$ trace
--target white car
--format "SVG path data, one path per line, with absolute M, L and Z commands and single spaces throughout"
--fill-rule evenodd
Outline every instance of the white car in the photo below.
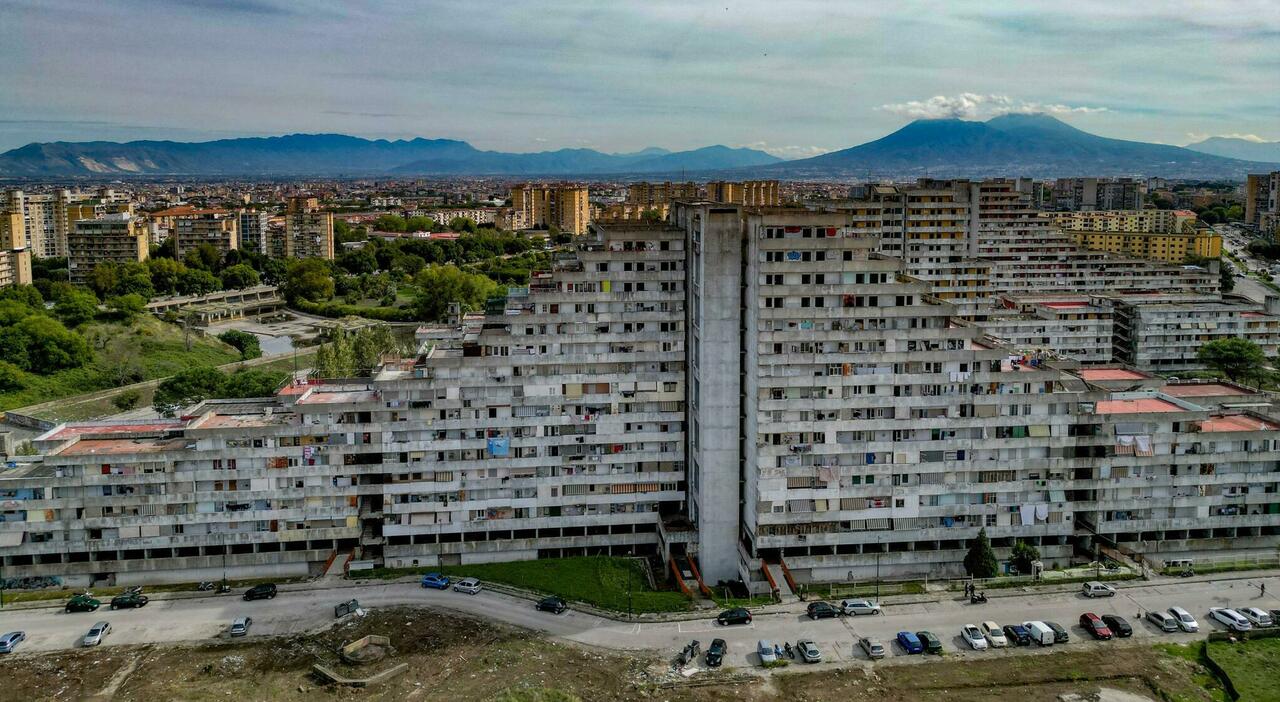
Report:
M 1224 625 L 1232 631 L 1241 632 L 1252 630 L 1252 624 L 1238 612 L 1232 609 L 1226 608 L 1211 608 L 1209 611 L 1211 617 Z
M 977 626 L 971 625 L 965 625 L 962 629 L 962 637 L 970 646 L 973 650 L 986 650 L 988 647 L 988 643 L 982 632 Z
M 766 640 L 759 640 L 757 644 L 757 653 L 759 657 L 761 665 L 767 665 L 777 661 L 776 651 L 772 643 Z
M 993 621 L 984 621 L 980 626 L 982 632 L 989 641 L 992 647 L 1007 647 L 1008 643 L 1008 639 L 1004 634 L 1000 625 Z
M 1238 613 L 1248 620 L 1254 627 L 1269 627 L 1273 625 L 1273 621 L 1269 613 L 1265 610 L 1254 607 L 1247 607 L 1238 610 Z
M 104 620 L 94 624 L 82 640 L 82 645 L 88 647 L 100 645 L 105 637 L 111 632 L 111 625 Z
M 841 611 L 846 615 L 875 615 L 881 613 L 881 608 L 879 603 L 866 600 L 846 600 L 841 602 Z
M 1199 625 L 1195 618 L 1186 610 L 1180 607 L 1172 607 L 1167 611 L 1176 621 L 1179 627 L 1185 632 L 1199 632 Z
M 475 578 L 466 578 L 454 584 L 452 590 L 472 595 L 478 594 L 482 589 L 482 586 L 479 580 Z

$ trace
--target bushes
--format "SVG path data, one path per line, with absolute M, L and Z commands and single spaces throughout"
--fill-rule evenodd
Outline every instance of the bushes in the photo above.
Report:
M 218 339 L 234 347 L 241 352 L 241 360 L 246 360 L 261 357 L 262 353 L 259 340 L 256 335 L 238 330 L 233 329 L 218 335 Z
M 153 400 L 153 408 L 163 416 L 173 416 L 179 409 L 208 399 L 261 397 L 273 395 L 276 387 L 284 380 L 288 373 L 243 368 L 229 375 L 213 367 L 198 367 L 183 371 L 161 382 L 157 388 Z
M 392 307 L 364 307 L 334 302 L 317 303 L 299 299 L 292 303 L 292 307 L 304 313 L 333 318 L 355 316 L 382 321 L 393 322 L 407 322 L 416 321 L 417 317 L 411 309 Z

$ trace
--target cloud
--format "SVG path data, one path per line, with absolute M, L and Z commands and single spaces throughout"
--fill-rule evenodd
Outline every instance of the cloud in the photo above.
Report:
M 939 95 L 923 100 L 916 100 L 900 103 L 882 105 L 875 109 L 916 119 L 938 119 L 943 118 L 980 119 L 1009 114 L 1031 114 L 1035 113 L 1058 114 L 1088 114 L 1108 111 L 1106 107 L 1074 106 L 1057 103 L 1030 102 L 1012 98 L 1006 95 L 990 94 L 962 93 L 952 96 Z
M 757 141 L 735 145 L 734 148 L 745 148 L 763 151 L 779 158 L 790 160 L 814 157 L 833 151 L 829 148 L 820 146 L 786 145 L 775 145 L 765 141 Z
M 1268 143 L 1268 140 L 1255 134 L 1247 133 L 1243 134 L 1239 133 L 1211 134 L 1206 133 L 1188 132 L 1186 136 L 1193 142 L 1200 142 L 1213 137 L 1217 137 L 1231 139 L 1237 139 L 1257 143 Z

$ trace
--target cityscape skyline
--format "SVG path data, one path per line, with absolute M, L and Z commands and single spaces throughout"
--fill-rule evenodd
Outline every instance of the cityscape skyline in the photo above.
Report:
M 921 116 L 984 119 L 1006 113 L 1045 112 L 1100 135 L 1183 145 L 1216 134 L 1275 141 L 1276 103 L 1246 86 L 1280 80 L 1280 67 L 1263 48 L 1280 33 L 1280 13 L 1263 2 L 1237 2 L 1230 8 L 1187 2 L 1138 9 L 1083 2 L 1068 10 L 1007 10 L 975 2 L 926 13 L 900 13 L 877 7 L 800 4 L 782 12 L 752 3 L 687 9 L 668 4 L 496 8 L 482 18 L 450 6 L 368 6 L 247 0 L 231 3 L 133 1 L 103 6 L 6 0 L 0 56 L 13 69 L 0 78 L 7 113 L 0 125 L 0 150 L 40 141 L 171 139 L 186 141 L 295 132 L 340 132 L 375 138 L 462 138 L 484 149 L 528 152 L 581 146 L 622 153 L 656 145 L 675 150 L 714 144 L 762 149 L 782 158 L 800 158 L 865 142 Z M 169 28 L 143 42 L 102 42 L 101 36 L 151 22 Z M 1183 68 L 1184 46 L 1210 39 L 1221 49 Z M 69 26 L 57 19 L 72 11 L 84 20 Z M 824 27 L 820 39 L 804 39 L 813 26 Z M 40 88 L 45 82 L 66 87 L 54 94 Z M 1201 97 L 1193 106 L 1182 99 L 1190 92 Z M 622 36 L 607 27 L 634 27 Z

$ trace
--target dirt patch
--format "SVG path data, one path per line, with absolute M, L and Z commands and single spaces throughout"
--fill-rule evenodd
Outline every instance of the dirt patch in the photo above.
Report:
M 1146 698 L 1199 702 L 1217 699 L 1194 682 L 1196 663 L 1141 646 L 1118 646 L 1096 651 L 1013 656 L 950 656 L 946 659 L 905 664 L 803 670 L 797 667 L 765 677 L 753 670 L 703 672 L 687 679 L 671 672 L 662 656 L 597 651 L 547 640 L 532 632 L 426 609 L 397 607 L 344 621 L 320 633 L 183 646 L 115 647 L 51 654 L 26 654 L 4 659 L 5 699 L 82 700 L 115 686 L 111 700 L 140 702 L 267 699 L 294 702 L 329 700 L 465 700 L 511 702 L 607 702 L 633 700 L 672 702 L 880 702 L 1001 698 L 1053 702 L 1066 693 L 1091 701 L 1105 688 Z M 388 636 L 393 653 L 378 666 L 408 663 L 408 671 L 375 687 L 361 690 L 320 684 L 310 667 L 319 662 L 351 677 L 363 677 L 369 669 L 345 665 L 338 652 L 343 644 L 371 634 Z M 117 674 L 136 660 L 136 668 L 122 681 Z

